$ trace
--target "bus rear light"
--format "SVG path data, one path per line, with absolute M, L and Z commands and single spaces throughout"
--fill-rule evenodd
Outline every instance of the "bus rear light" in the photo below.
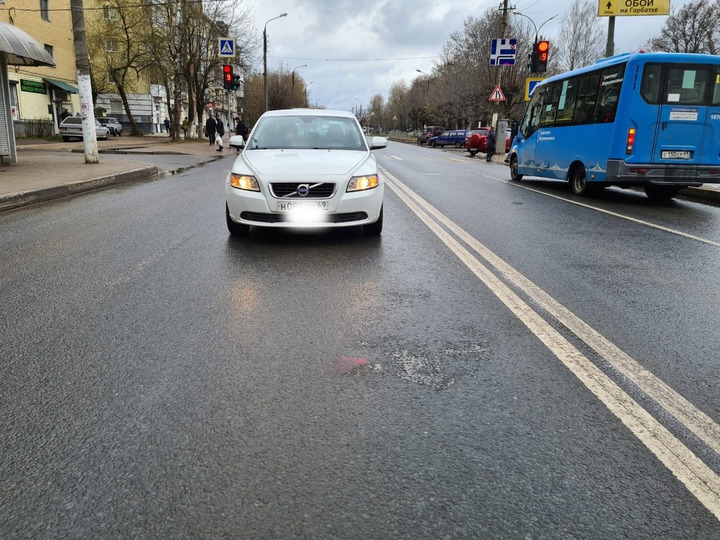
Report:
M 628 169 L 631 173 L 640 174 L 647 174 L 647 169 L 643 168 L 632 168 L 632 167 Z
M 632 153 L 635 140 L 635 136 L 636 130 L 635 128 L 630 128 L 628 132 L 626 148 L 626 154 L 630 154 Z

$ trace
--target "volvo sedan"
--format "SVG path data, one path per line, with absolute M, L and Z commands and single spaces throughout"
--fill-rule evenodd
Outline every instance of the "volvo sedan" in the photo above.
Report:
M 226 180 L 226 221 L 229 232 L 234 235 L 246 235 L 251 226 L 282 228 L 330 228 L 360 226 L 366 235 L 378 235 L 382 232 L 384 183 L 372 151 L 387 147 L 387 139 L 380 137 L 365 137 L 356 118 L 350 112 L 315 109 L 289 109 L 266 112 L 262 115 L 245 142 L 239 135 L 230 138 L 230 145 L 236 148 L 244 146 Z

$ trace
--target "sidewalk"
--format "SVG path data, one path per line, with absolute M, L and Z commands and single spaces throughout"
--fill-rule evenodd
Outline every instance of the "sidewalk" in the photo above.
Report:
M 235 156 L 235 151 L 226 144 L 224 152 L 220 153 L 204 139 L 171 142 L 166 133 L 134 137 L 124 136 L 98 141 L 99 163 L 85 163 L 84 148 L 82 141 L 62 142 L 51 142 L 34 139 L 17 139 L 18 163 L 0 165 L 0 212 L 36 203 L 134 180 L 145 180 L 154 178 L 161 174 L 174 172 L 172 168 L 163 169 L 152 163 L 152 155 L 178 155 L 191 156 L 195 165 L 213 161 L 227 155 Z

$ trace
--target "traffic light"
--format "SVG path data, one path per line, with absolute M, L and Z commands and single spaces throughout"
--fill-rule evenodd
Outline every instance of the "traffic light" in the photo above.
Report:
M 233 67 L 227 64 L 222 66 L 223 74 L 223 87 L 227 90 L 232 90 L 234 82 Z
M 235 75 L 233 81 L 232 90 L 237 90 L 237 88 L 239 88 L 241 84 L 241 78 L 239 75 Z
M 545 40 L 537 42 L 533 46 L 533 51 L 531 57 L 531 71 L 535 73 L 542 73 L 546 71 L 549 51 L 549 41 Z

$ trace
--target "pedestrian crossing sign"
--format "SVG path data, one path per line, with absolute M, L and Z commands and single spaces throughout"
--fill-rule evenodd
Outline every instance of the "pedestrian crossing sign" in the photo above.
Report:
M 223 57 L 225 58 L 230 57 L 235 58 L 235 43 L 234 39 L 230 38 L 219 38 L 219 57 Z
M 489 98 L 489 101 L 494 102 L 498 102 L 505 101 L 506 99 L 499 85 L 497 85 L 491 94 Z

